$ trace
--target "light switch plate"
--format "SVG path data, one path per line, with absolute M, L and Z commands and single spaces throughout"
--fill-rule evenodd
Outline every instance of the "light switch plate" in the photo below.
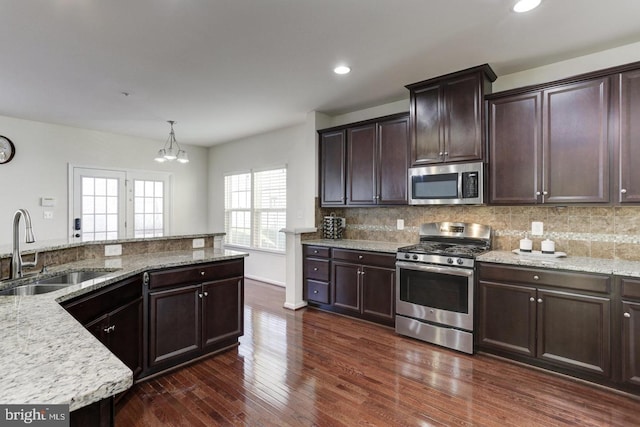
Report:
M 113 244 L 115 245 L 105 245 L 105 256 L 118 256 L 122 255 L 122 245 L 118 244 Z
M 397 219 L 397 230 L 404 230 L 404 220 L 402 219 Z
M 192 248 L 202 248 L 205 246 L 205 242 L 203 238 L 197 238 L 192 240 Z
M 535 221 L 531 223 L 531 234 L 535 236 L 539 236 L 543 235 L 543 222 L 539 222 Z

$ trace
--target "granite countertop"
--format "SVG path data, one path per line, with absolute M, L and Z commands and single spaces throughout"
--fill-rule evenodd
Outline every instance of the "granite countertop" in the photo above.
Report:
M 402 243 L 392 242 L 370 241 L 360 240 L 338 239 L 319 239 L 315 240 L 305 240 L 301 242 L 304 245 L 324 246 L 345 249 L 360 250 L 395 254 L 398 248 L 411 245 L 416 243 Z
M 491 251 L 477 257 L 476 261 L 523 266 L 586 272 L 591 273 L 596 273 L 634 277 L 640 277 L 640 262 L 586 257 L 573 257 L 573 256 L 561 257 L 528 255 L 519 255 L 510 251 Z
M 609 274 L 632 277 L 640 277 L 640 262 L 634 261 L 617 260 L 585 257 L 576 257 L 570 256 L 564 257 L 521 255 L 516 254 L 510 251 L 491 251 L 477 257 L 477 261 L 524 266 L 533 267 L 579 271 L 593 273 Z M 403 243 L 339 239 L 318 239 L 316 240 L 307 240 L 300 242 L 304 245 L 324 246 L 338 248 L 371 251 L 389 253 L 396 253 L 397 249 L 401 247 L 411 245 L 416 243 Z
M 78 322 L 60 306 L 59 302 L 67 300 L 151 269 L 188 265 L 246 257 L 245 253 L 229 250 L 208 248 L 193 250 L 156 253 L 87 260 L 72 263 L 52 268 L 44 277 L 53 273 L 79 269 L 100 270 L 115 270 L 104 276 L 46 294 L 30 296 L 0 296 L 0 384 L 0 404 L 44 403 L 51 404 L 69 404 L 72 411 L 126 390 L 131 387 L 133 380 L 131 371 Z M 27 281 L 33 281 L 37 276 L 26 279 L 0 282 L 0 289 L 8 288 Z

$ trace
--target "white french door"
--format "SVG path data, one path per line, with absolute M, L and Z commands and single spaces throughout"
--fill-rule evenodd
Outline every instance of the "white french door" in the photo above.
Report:
M 166 235 L 169 230 L 170 194 L 171 174 L 129 171 L 70 166 L 70 205 L 69 234 L 73 241 L 91 241 L 112 240 L 133 237 L 153 237 Z

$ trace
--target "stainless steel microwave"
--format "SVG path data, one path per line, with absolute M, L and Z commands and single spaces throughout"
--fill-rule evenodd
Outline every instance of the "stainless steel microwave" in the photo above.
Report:
M 409 168 L 408 176 L 409 198 L 409 205 L 459 205 L 463 204 L 476 205 L 483 204 L 484 172 L 483 162 L 439 165 Z

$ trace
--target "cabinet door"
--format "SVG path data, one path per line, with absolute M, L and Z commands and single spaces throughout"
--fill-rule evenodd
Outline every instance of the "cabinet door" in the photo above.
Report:
M 620 125 L 619 170 L 620 187 L 619 202 L 635 203 L 640 202 L 640 169 L 636 163 L 640 156 L 640 105 L 640 71 L 637 70 L 621 74 L 620 79 L 621 96 L 620 103 Z
M 361 312 L 360 287 L 360 266 L 355 264 L 345 263 L 334 261 L 332 264 L 332 280 L 333 290 L 332 294 L 333 301 L 333 305 L 342 309 L 352 311 L 358 314 Z
M 517 286 L 479 281 L 479 325 L 478 338 L 480 346 L 502 350 L 507 352 L 529 356 L 535 356 L 536 312 L 536 289 L 531 287 Z
M 433 163 L 441 163 L 443 159 L 442 155 L 444 142 L 442 116 L 443 101 L 442 100 L 442 88 L 441 84 L 436 84 L 421 88 L 411 90 L 411 130 L 412 134 L 411 155 L 411 161 L 412 165 L 416 166 Z
M 391 269 L 366 266 L 361 266 L 362 295 L 362 311 L 364 315 L 372 316 L 380 319 L 388 323 L 393 323 L 395 320 L 395 269 Z
M 480 73 L 473 74 L 446 81 L 443 86 L 444 102 L 443 128 L 444 132 L 444 161 L 448 162 L 461 161 L 482 160 L 483 155 L 482 102 L 482 85 Z
M 371 205 L 376 204 L 376 160 L 375 156 L 376 150 L 376 128 L 374 123 L 369 125 L 347 129 L 347 204 L 352 205 Z
M 106 346 L 108 346 L 108 333 L 107 329 L 109 325 L 108 323 L 110 315 L 106 314 L 84 325 L 87 330 Z
M 488 104 L 489 112 L 489 160 L 490 204 L 536 204 L 539 199 L 537 193 L 541 193 L 542 149 L 542 112 L 541 105 L 542 97 L 540 92 L 536 92 L 490 100 Z
M 243 288 L 243 277 L 238 277 L 209 283 L 202 285 L 203 296 L 202 301 L 203 316 L 202 337 L 203 347 L 210 346 L 230 338 L 237 338 L 243 334 L 243 317 L 244 311 Z
M 609 146 L 608 141 L 609 89 L 609 79 L 606 77 L 548 89 L 543 92 L 543 150 L 544 154 L 543 165 L 543 201 L 549 203 L 596 202 L 609 203 Z
M 537 354 L 539 358 L 554 364 L 599 375 L 608 378 L 610 374 L 610 299 L 549 290 L 538 290 L 538 337 Z
M 622 373 L 624 382 L 640 386 L 640 303 L 623 302 L 623 322 L 622 327 L 623 341 L 623 358 Z
M 378 157 L 378 196 L 377 200 L 378 204 L 407 204 L 407 191 L 409 156 L 409 117 L 408 116 L 397 119 L 390 120 L 379 123 L 378 130 L 378 146 L 379 150 Z
M 201 291 L 200 285 L 193 285 L 170 290 L 149 293 L 149 365 L 153 366 L 179 357 L 199 349 L 201 341 L 201 316 L 200 309 L 201 305 L 199 295 Z
M 345 194 L 346 184 L 346 177 L 345 158 L 346 148 L 345 131 L 338 131 L 325 133 L 320 135 L 319 146 L 320 168 L 320 184 L 321 206 L 329 206 L 344 205 L 346 200 Z
M 142 371 L 142 299 L 140 298 L 116 310 L 109 315 L 109 319 L 108 348 L 126 365 L 133 371 L 134 377 Z

